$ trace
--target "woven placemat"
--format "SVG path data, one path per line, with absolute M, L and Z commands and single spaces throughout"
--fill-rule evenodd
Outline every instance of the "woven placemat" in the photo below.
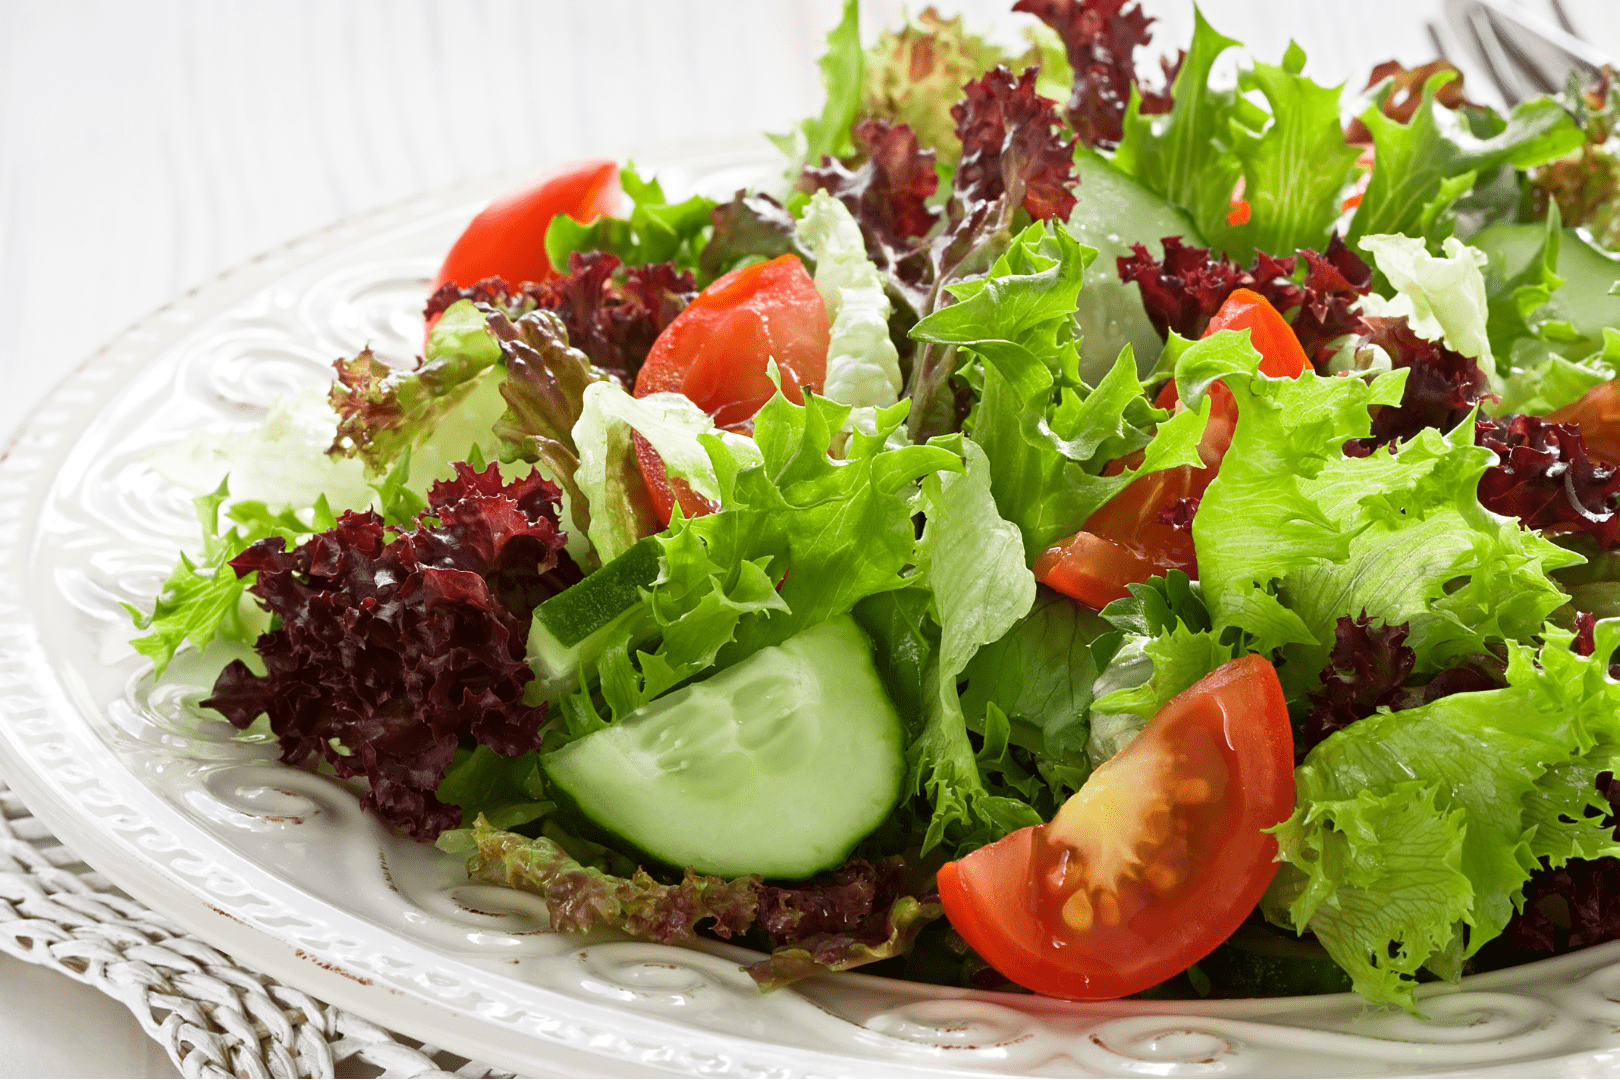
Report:
M 506 1073 L 395 1034 L 242 965 L 123 893 L 59 842 L 0 779 L 0 951 L 90 985 L 124 1004 L 186 1077 L 511 1077 Z

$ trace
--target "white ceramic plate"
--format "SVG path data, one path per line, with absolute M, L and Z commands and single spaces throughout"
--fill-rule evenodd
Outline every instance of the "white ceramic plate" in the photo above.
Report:
M 517 179 L 504 176 L 360 216 L 245 264 L 150 316 L 88 361 L 32 416 L 0 462 L 0 770 L 61 838 L 129 892 L 241 958 L 381 1024 L 522 1074 L 923 1075 L 990 1073 L 1061 1075 L 1365 1075 L 1373 1073 L 1578 1074 L 1620 1071 L 1620 943 L 1477 979 L 1424 996 L 1430 1022 L 1366 1011 L 1354 996 L 1231 1002 L 1074 1004 L 843 975 L 762 996 L 737 966 L 753 954 L 711 942 L 699 950 L 546 933 L 544 906 L 526 894 L 467 884 L 458 860 L 388 834 L 341 784 L 275 764 L 276 748 L 188 711 L 212 679 L 207 665 L 182 659 L 160 685 L 126 643 L 131 629 L 119 601 L 145 605 L 196 528 L 190 500 L 151 470 L 146 455 L 196 429 L 253 425 L 280 392 L 330 378 L 330 362 L 369 344 L 398 359 L 415 353 L 426 286 L 440 254 L 482 202 Z M 754 146 L 647 156 L 672 193 L 693 188 L 721 198 L 762 171 L 763 154 Z

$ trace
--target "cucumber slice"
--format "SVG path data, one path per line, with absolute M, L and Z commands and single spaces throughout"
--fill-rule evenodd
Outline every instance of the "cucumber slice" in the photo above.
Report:
M 655 538 L 647 537 L 581 581 L 536 607 L 528 640 L 527 660 L 548 697 L 556 690 L 574 687 L 582 660 L 595 659 L 606 641 L 630 622 L 644 620 L 650 633 L 650 618 L 641 604 L 641 590 L 651 585 L 658 576 L 661 547 Z
M 613 725 L 541 758 L 552 794 L 619 846 L 675 868 L 690 866 L 703 873 L 799 879 L 842 864 L 855 844 L 880 824 L 898 800 L 905 770 L 902 727 L 877 675 L 864 634 L 847 615 L 813 627 L 714 676 L 652 702 Z

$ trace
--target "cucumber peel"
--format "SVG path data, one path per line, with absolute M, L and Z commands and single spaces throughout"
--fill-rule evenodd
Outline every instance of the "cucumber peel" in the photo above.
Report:
M 624 630 L 627 624 L 646 624 L 630 636 L 633 643 L 651 634 L 653 621 L 643 602 L 642 592 L 658 578 L 661 548 L 656 538 L 649 536 L 576 584 L 539 605 L 534 612 L 528 640 L 527 661 L 539 681 L 542 697 L 555 698 L 558 693 L 575 687 L 581 664 L 597 659 L 606 643 Z

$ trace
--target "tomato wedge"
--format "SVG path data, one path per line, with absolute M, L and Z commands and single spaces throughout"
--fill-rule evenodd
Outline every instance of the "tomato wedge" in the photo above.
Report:
M 1612 380 L 1600 384 L 1587 391 L 1581 398 L 1548 414 L 1546 419 L 1553 422 L 1579 424 L 1590 456 L 1610 466 L 1620 466 L 1620 380 Z
M 715 281 L 667 326 L 655 342 L 636 378 L 635 397 L 666 390 L 682 393 L 710 415 L 721 428 L 744 424 L 777 392 L 767 373 L 767 360 L 775 358 L 785 396 L 802 405 L 802 385 L 817 390 L 823 385 L 830 328 L 828 313 L 815 284 L 795 255 L 784 255 L 770 261 L 734 270 Z
M 1229 390 L 1219 381 L 1210 387 L 1211 413 L 1198 449 L 1204 467 L 1181 466 L 1137 479 L 1087 519 L 1083 529 L 1044 551 L 1033 568 L 1037 579 L 1076 600 L 1096 608 L 1129 595 L 1127 586 L 1176 568 L 1196 577 L 1196 557 L 1191 532 L 1160 520 L 1162 514 L 1180 500 L 1200 498 L 1216 474 L 1237 422 L 1237 406 Z M 1258 370 L 1269 376 L 1295 378 L 1309 363 L 1291 327 L 1261 295 L 1243 288 L 1233 292 L 1205 330 L 1205 338 L 1221 330 L 1249 330 L 1253 346 L 1262 355 Z M 1180 401 L 1173 381 L 1166 384 L 1154 402 L 1159 408 L 1178 409 Z M 1110 465 L 1111 474 L 1141 461 L 1140 453 Z
M 1077 1000 L 1107 999 L 1132 994 L 1170 978 L 1202 958 L 1234 932 L 1256 905 L 1276 871 L 1276 840 L 1263 831 L 1289 817 L 1294 806 L 1293 739 L 1284 696 L 1272 665 L 1260 655 L 1232 660 L 1168 703 L 1126 748 L 1099 768 L 1048 824 L 1025 828 L 941 868 L 937 879 L 944 910 L 958 933 L 1003 976 L 1038 993 Z
M 637 376 L 634 393 L 637 398 L 656 392 L 681 392 L 712 417 L 719 428 L 744 429 L 777 389 L 767 373 L 768 360 L 775 359 L 785 397 L 801 405 L 803 386 L 819 392 L 823 386 L 830 333 L 829 315 L 815 284 L 796 256 L 786 255 L 733 271 L 716 280 L 667 326 L 655 342 Z M 636 449 L 648 494 L 660 519 L 667 525 L 678 494 L 685 515 L 693 516 L 713 509 L 680 480 L 668 481 L 663 464 L 651 446 L 637 436 Z
M 1086 528 L 1043 551 L 1032 568 L 1037 580 L 1073 599 L 1099 610 L 1114 600 L 1129 595 L 1126 586 L 1178 568 L 1196 577 L 1196 560 L 1190 533 L 1158 520 L 1159 509 L 1191 495 L 1188 480 L 1196 471 L 1177 469 L 1143 478 L 1160 482 L 1135 490 L 1135 483 L 1118 497 L 1087 521 Z M 1109 518 L 1098 517 L 1107 511 Z
M 1257 367 L 1263 375 L 1280 378 L 1296 378 L 1303 373 L 1309 362 L 1291 326 L 1263 296 L 1249 289 L 1236 289 L 1227 299 L 1208 325 L 1202 337 L 1207 338 L 1222 330 L 1249 330 L 1251 344 L 1262 357 Z M 1217 382 L 1209 388 L 1215 407 L 1231 414 L 1235 422 L 1235 403 L 1223 384 Z M 1166 384 L 1154 402 L 1159 408 L 1169 408 L 1180 402 L 1173 379 Z
M 465 287 L 489 277 L 499 277 L 514 286 L 526 281 L 543 281 L 556 275 L 545 250 L 545 235 L 553 217 L 562 212 L 584 222 L 614 211 L 619 203 L 618 165 L 611 160 L 591 159 L 565 166 L 530 186 L 500 196 L 474 218 L 449 251 L 432 284 L 432 292 L 451 282 Z

